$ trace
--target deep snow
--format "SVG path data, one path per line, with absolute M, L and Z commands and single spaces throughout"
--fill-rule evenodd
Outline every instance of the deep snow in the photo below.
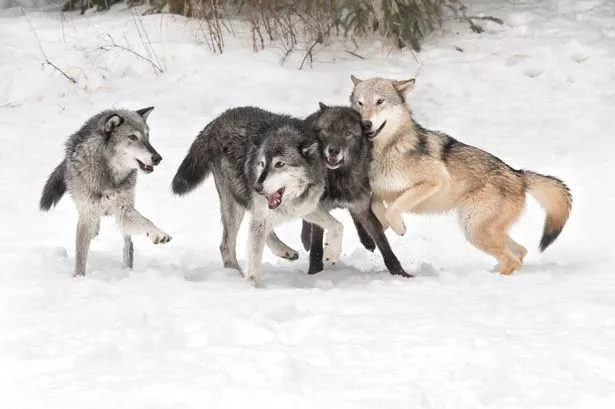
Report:
M 0 408 L 247 408 L 513 408 L 610 408 L 615 406 L 615 288 L 612 229 L 615 121 L 615 4 L 609 0 L 489 1 L 467 1 L 473 15 L 483 12 L 503 18 L 507 25 L 486 24 L 485 34 L 471 34 L 465 25 L 450 22 L 428 39 L 419 55 L 391 50 L 385 42 L 373 41 L 361 45 L 362 60 L 345 53 L 342 42 L 317 53 L 313 67 L 297 71 L 303 53 L 294 53 L 283 67 L 278 64 L 282 51 L 274 46 L 255 54 L 248 34 L 226 39 L 226 53 L 214 57 L 201 40 L 197 24 L 175 16 L 144 16 L 143 24 L 165 74 L 157 75 L 150 65 L 122 49 L 102 50 L 110 39 L 144 53 L 133 15 L 120 7 L 107 14 L 66 14 L 26 12 L 48 58 L 79 80 L 75 86 L 42 62 L 41 48 L 19 9 L 0 10 L 0 267 Z M 387 233 L 403 265 L 419 276 L 411 281 L 389 277 L 379 255 L 364 251 L 345 212 L 335 212 L 346 225 L 342 263 L 309 277 L 305 252 L 297 262 L 278 260 L 266 249 L 262 289 L 253 289 L 233 271 L 223 269 L 218 250 L 221 231 L 217 194 L 211 180 L 185 199 L 171 196 L 170 181 L 193 138 L 206 123 L 228 107 L 249 104 L 303 116 L 315 110 L 318 102 L 346 104 L 353 74 L 363 78 L 376 75 L 403 78 L 419 74 L 410 102 L 420 123 L 494 153 L 513 166 L 555 175 L 569 183 L 575 199 L 572 216 L 560 239 L 542 255 L 536 251 L 544 214 L 532 199 L 512 235 L 530 250 L 523 271 L 506 278 L 488 272 L 495 262 L 467 244 L 453 216 L 405 216 L 409 233 L 403 238 Z M 137 237 L 135 271 L 121 271 L 121 238 L 111 220 L 104 220 L 99 237 L 92 243 L 86 279 L 72 279 L 76 210 L 67 197 L 48 215 L 36 209 L 43 182 L 61 158 L 64 140 L 91 115 L 110 106 L 137 108 L 156 105 L 150 118 L 152 143 L 165 159 L 153 174 L 138 177 L 137 209 L 175 237 L 170 244 L 155 247 L 144 237 Z M 277 229 L 285 242 L 299 248 L 299 221 Z M 240 262 L 245 254 L 245 225 L 239 239 Z

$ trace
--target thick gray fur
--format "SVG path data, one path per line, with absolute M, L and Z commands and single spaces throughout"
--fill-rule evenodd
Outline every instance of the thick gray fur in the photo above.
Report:
M 220 250 L 225 267 L 241 270 L 236 255 L 236 242 L 238 231 L 246 210 L 251 213 L 246 278 L 256 285 L 260 279 L 260 267 L 264 246 L 268 245 L 278 256 L 296 260 L 298 254 L 278 239 L 273 230 L 275 226 L 295 218 L 304 218 L 326 229 L 330 245 L 325 252 L 332 261 L 336 261 L 339 256 L 343 226 L 318 204 L 324 191 L 326 171 L 321 153 L 313 133 L 303 120 L 284 115 L 275 114 L 256 107 L 241 107 L 227 110 L 207 125 L 194 141 L 173 180 L 172 187 L 174 193 L 184 195 L 196 188 L 209 174 L 213 174 L 219 196 L 223 226 L 223 234 Z M 271 208 L 267 198 L 281 188 L 285 188 L 283 199 L 275 208 Z
M 115 217 L 124 239 L 123 266 L 127 268 L 133 268 L 134 254 L 131 235 L 146 233 L 155 244 L 171 241 L 171 236 L 158 228 L 134 208 L 136 179 L 138 169 L 150 174 L 162 158 L 149 142 L 149 129 L 146 123 L 147 118 L 154 108 L 150 107 L 136 111 L 122 110 L 112 110 L 104 111 L 92 117 L 75 133 L 71 135 L 66 143 L 65 158 L 50 175 L 43 190 L 40 202 L 40 210 L 47 211 L 57 204 L 67 190 L 70 193 L 76 205 L 79 214 L 76 235 L 75 275 L 85 275 L 89 243 L 98 234 L 101 216 L 111 215 Z
M 352 217 L 362 244 L 371 251 L 377 246 L 383 257 L 386 266 L 391 274 L 410 277 L 404 270 L 391 248 L 381 224 L 371 210 L 371 190 L 369 180 L 369 171 L 371 160 L 371 143 L 364 134 L 361 124 L 361 115 L 350 107 L 328 106 L 320 102 L 320 110 L 308 117 L 306 121 L 316 135 L 328 169 L 325 192 L 321 199 L 321 206 L 328 210 L 336 208 L 347 208 Z M 304 221 L 301 236 L 304 248 L 310 251 L 309 275 L 323 271 L 323 230 L 319 227 Z

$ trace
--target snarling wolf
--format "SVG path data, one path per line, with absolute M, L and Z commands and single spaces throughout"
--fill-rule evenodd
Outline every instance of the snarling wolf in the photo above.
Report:
M 50 175 L 44 187 L 40 201 L 40 210 L 47 211 L 57 204 L 68 189 L 75 203 L 79 214 L 76 235 L 75 275 L 85 275 L 87 257 L 91 240 L 98 235 L 101 215 L 113 215 L 117 221 L 124 238 L 123 259 L 123 267 L 132 268 L 134 259 L 131 235 L 146 233 L 155 244 L 170 242 L 171 236 L 158 228 L 134 208 L 137 170 L 151 174 L 162 158 L 149 142 L 149 129 L 146 123 L 147 118 L 154 108 L 150 107 L 136 111 L 122 110 L 111 110 L 102 112 L 89 119 L 79 130 L 68 138 L 65 151 L 65 158 Z
M 389 226 L 400 236 L 406 233 L 402 212 L 421 213 L 443 212 L 455 209 L 468 240 L 476 247 L 498 260 L 495 270 L 503 274 L 510 274 L 520 268 L 527 250 L 508 235 L 509 228 L 520 217 L 525 204 L 526 192 L 534 196 L 547 213 L 539 249 L 543 252 L 559 236 L 570 214 L 572 203 L 572 197 L 568 188 L 561 180 L 530 171 L 513 169 L 497 157 L 475 147 L 467 145 L 443 133 L 425 129 L 414 120 L 406 98 L 415 83 L 414 79 L 398 81 L 384 78 L 371 78 L 363 81 L 351 75 L 354 86 L 350 99 L 353 108 L 361 114 L 364 131 L 373 142 L 373 157 L 370 176 L 373 192 L 372 209 L 385 228 Z
M 246 210 L 250 211 L 248 258 L 245 277 L 257 285 L 260 279 L 260 268 L 263 250 L 266 244 L 280 257 L 297 259 L 297 253 L 281 241 L 274 233 L 274 226 L 300 217 L 326 229 L 328 246 L 325 250 L 325 257 L 334 263 L 340 257 L 343 226 L 318 204 L 324 191 L 326 171 L 321 153 L 313 133 L 303 120 L 285 115 L 275 114 L 256 107 L 240 107 L 227 110 L 208 124 L 195 139 L 171 183 L 174 194 L 183 195 L 193 190 L 209 175 L 213 174 L 219 197 L 223 228 L 223 234 L 220 250 L 224 266 L 242 271 L 236 258 L 236 242 L 238 231 Z
M 351 215 L 362 243 L 367 248 L 373 251 L 376 245 L 380 251 L 390 274 L 411 277 L 404 270 L 392 250 L 381 225 L 370 208 L 371 194 L 369 179 L 369 171 L 371 160 L 371 144 L 363 133 L 360 114 L 349 107 L 327 106 L 321 102 L 319 111 L 309 116 L 306 120 L 317 136 L 327 169 L 325 192 L 321 199 L 321 206 L 328 210 L 336 208 L 347 208 Z M 309 275 L 323 271 L 323 230 L 319 227 L 304 221 L 301 235 L 304 248 L 310 251 Z

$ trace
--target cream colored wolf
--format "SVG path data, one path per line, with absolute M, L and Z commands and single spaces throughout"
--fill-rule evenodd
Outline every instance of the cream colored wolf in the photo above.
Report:
M 572 198 L 567 186 L 559 179 L 529 171 L 513 169 L 498 158 L 477 148 L 464 144 L 445 134 L 423 128 L 413 119 L 411 110 L 406 101 L 406 96 L 414 85 L 415 79 L 399 81 L 381 78 L 371 78 L 363 81 L 351 75 L 354 86 L 350 99 L 352 106 L 361 113 L 363 129 L 373 142 L 373 155 L 370 178 L 373 191 L 372 209 L 385 228 L 390 227 L 399 235 L 405 234 L 406 230 L 401 213 L 435 213 L 457 209 L 460 222 L 469 241 L 478 248 L 497 259 L 496 271 L 507 275 L 520 268 L 527 250 L 508 236 L 508 230 L 520 216 L 525 205 L 526 191 L 534 196 L 547 213 L 539 250 L 544 251 L 560 234 L 570 214 Z

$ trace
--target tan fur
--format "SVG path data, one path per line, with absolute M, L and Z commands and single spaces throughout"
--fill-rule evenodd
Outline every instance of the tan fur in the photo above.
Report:
M 467 238 L 472 244 L 497 260 L 496 270 L 503 274 L 511 274 L 520 268 L 527 250 L 507 235 L 510 227 L 518 220 L 525 206 L 526 190 L 534 196 L 547 213 L 541 250 L 545 249 L 555 239 L 566 223 L 570 212 L 572 200 L 567 187 L 559 180 L 532 172 L 515 170 L 489 153 L 457 141 L 442 133 L 423 129 L 413 120 L 410 108 L 405 102 L 396 107 L 388 89 L 381 92 L 383 96 L 388 94 L 392 102 L 389 106 L 382 102 L 377 106 L 371 101 L 381 99 L 378 93 L 383 81 L 388 81 L 403 100 L 403 92 L 414 82 L 379 79 L 370 79 L 374 84 L 363 84 L 370 89 L 363 92 L 359 87 L 362 81 L 353 77 L 355 89 L 351 98 L 354 107 L 361 112 L 363 120 L 378 121 L 385 116 L 386 124 L 373 140 L 373 156 L 370 179 L 373 191 L 372 209 L 385 228 L 390 227 L 398 234 L 403 235 L 406 230 L 401 213 L 435 213 L 456 210 Z M 386 117 L 386 109 L 395 114 Z

